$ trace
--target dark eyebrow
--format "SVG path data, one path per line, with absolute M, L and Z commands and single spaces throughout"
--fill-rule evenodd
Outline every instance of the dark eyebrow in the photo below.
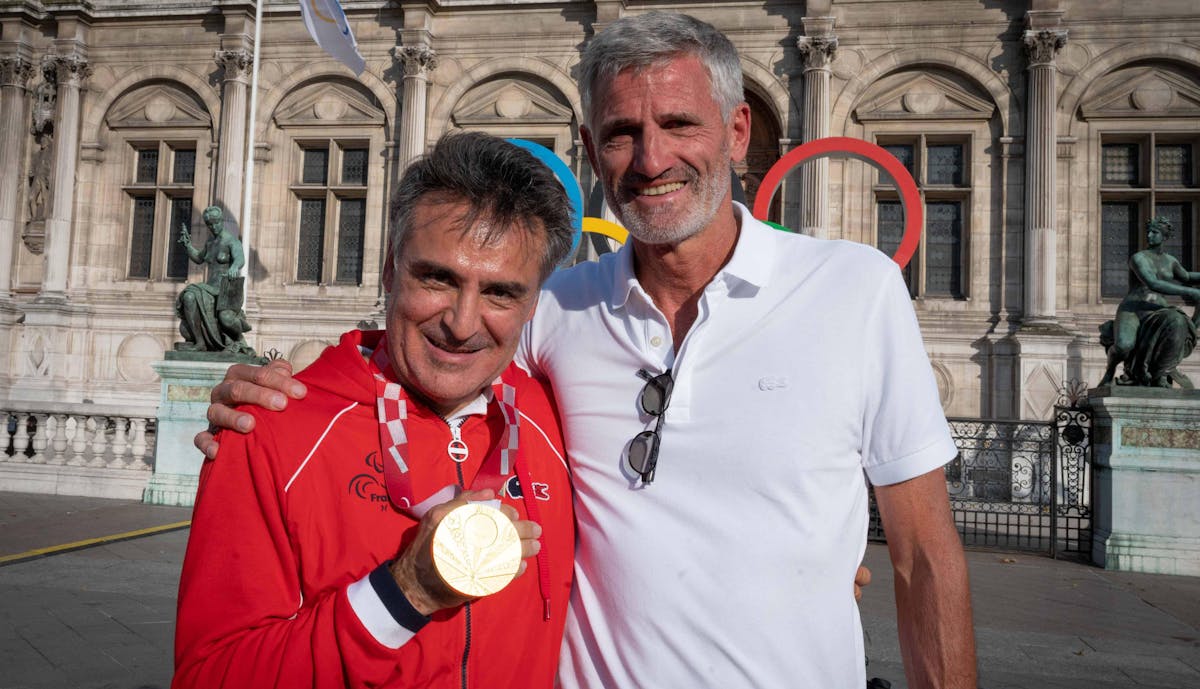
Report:
M 449 267 L 432 261 L 424 260 L 418 260 L 410 264 L 409 271 L 415 275 L 434 275 L 441 274 L 451 277 L 457 282 L 461 282 L 461 277 L 456 271 Z M 526 285 L 518 281 L 506 281 L 501 280 L 482 283 L 483 291 L 497 290 L 518 298 L 526 296 L 529 291 Z
M 700 120 L 699 116 L 695 113 L 687 111 L 679 111 L 677 112 L 672 112 L 662 113 L 656 118 L 660 121 L 679 121 L 696 122 Z
M 456 278 L 458 277 L 454 270 L 446 266 L 427 260 L 418 260 L 413 262 L 409 266 L 409 271 L 414 274 L 418 274 L 423 275 L 440 273 L 449 275 Z
M 660 113 L 655 116 L 659 122 L 681 121 L 692 123 L 699 122 L 700 118 L 696 113 L 688 111 L 674 111 L 670 112 Z M 631 126 L 640 126 L 637 120 L 628 118 L 617 118 L 612 120 L 601 122 L 599 129 L 602 134 L 606 134 L 618 129 Z
M 511 295 L 515 298 L 523 298 L 528 294 L 529 290 L 524 284 L 514 281 L 496 281 L 483 284 L 484 291 L 497 290 L 505 294 Z

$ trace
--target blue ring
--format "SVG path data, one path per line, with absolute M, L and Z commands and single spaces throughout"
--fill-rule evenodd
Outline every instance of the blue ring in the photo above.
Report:
M 571 223 L 573 230 L 572 242 L 570 251 L 564 260 L 563 265 L 572 260 L 581 240 L 582 232 L 583 206 L 583 196 L 578 181 L 569 167 L 554 152 L 542 145 L 531 141 L 515 138 L 510 138 L 506 140 L 527 150 L 552 170 L 564 188 L 571 204 Z

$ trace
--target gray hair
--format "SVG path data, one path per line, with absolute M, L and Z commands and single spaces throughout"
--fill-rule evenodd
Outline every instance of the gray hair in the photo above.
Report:
M 536 222 L 540 222 L 544 244 L 540 276 L 543 281 L 569 253 L 574 233 L 571 221 L 571 205 L 563 185 L 549 168 L 528 151 L 502 139 L 478 132 L 445 134 L 426 155 L 416 160 L 407 168 L 391 201 L 389 241 L 393 260 L 399 261 L 411 227 L 414 208 L 422 200 L 441 202 L 466 201 L 471 207 L 463 219 L 463 232 L 470 231 L 481 219 L 489 222 L 482 241 L 488 242 L 514 229 L 524 229 L 532 237 L 538 237 Z
M 641 69 L 683 55 L 693 55 L 700 59 L 709 74 L 713 97 L 720 107 L 723 119 L 727 120 L 735 107 L 744 100 L 743 76 L 736 50 L 728 38 L 713 26 L 687 14 L 656 12 L 624 17 L 612 23 L 593 38 L 584 51 L 580 67 L 580 81 L 582 105 L 585 121 L 591 123 L 591 103 L 598 83 L 610 81 L 627 68 Z

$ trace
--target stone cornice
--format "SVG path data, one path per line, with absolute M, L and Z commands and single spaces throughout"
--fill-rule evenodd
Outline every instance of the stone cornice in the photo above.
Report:
M 1029 67 L 1033 67 L 1046 64 L 1053 65 L 1056 55 L 1065 46 L 1069 32 L 1065 29 L 1043 29 L 1041 30 L 1026 30 L 1023 35 L 1023 42 L 1028 61 Z

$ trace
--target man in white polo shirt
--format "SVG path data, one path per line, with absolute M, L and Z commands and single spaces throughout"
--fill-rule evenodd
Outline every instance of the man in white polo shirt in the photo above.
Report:
M 559 404 L 576 491 L 576 578 L 559 673 L 563 687 L 799 687 L 861 689 L 865 683 L 861 626 L 850 582 L 866 547 L 867 478 L 874 484 L 894 566 L 900 637 L 910 687 L 974 687 L 975 657 L 965 562 L 951 519 L 941 466 L 955 455 L 906 288 L 894 263 L 868 246 L 776 233 L 730 200 L 730 162 L 744 158 L 751 129 L 738 58 L 728 39 L 709 25 L 684 15 L 653 13 L 617 20 L 589 42 L 580 68 L 585 145 L 611 206 L 632 237 L 618 253 L 552 276 L 518 352 L 517 362 L 551 381 Z M 252 402 L 257 396 L 224 385 L 217 397 Z M 218 408 L 210 417 L 229 425 L 238 420 Z

